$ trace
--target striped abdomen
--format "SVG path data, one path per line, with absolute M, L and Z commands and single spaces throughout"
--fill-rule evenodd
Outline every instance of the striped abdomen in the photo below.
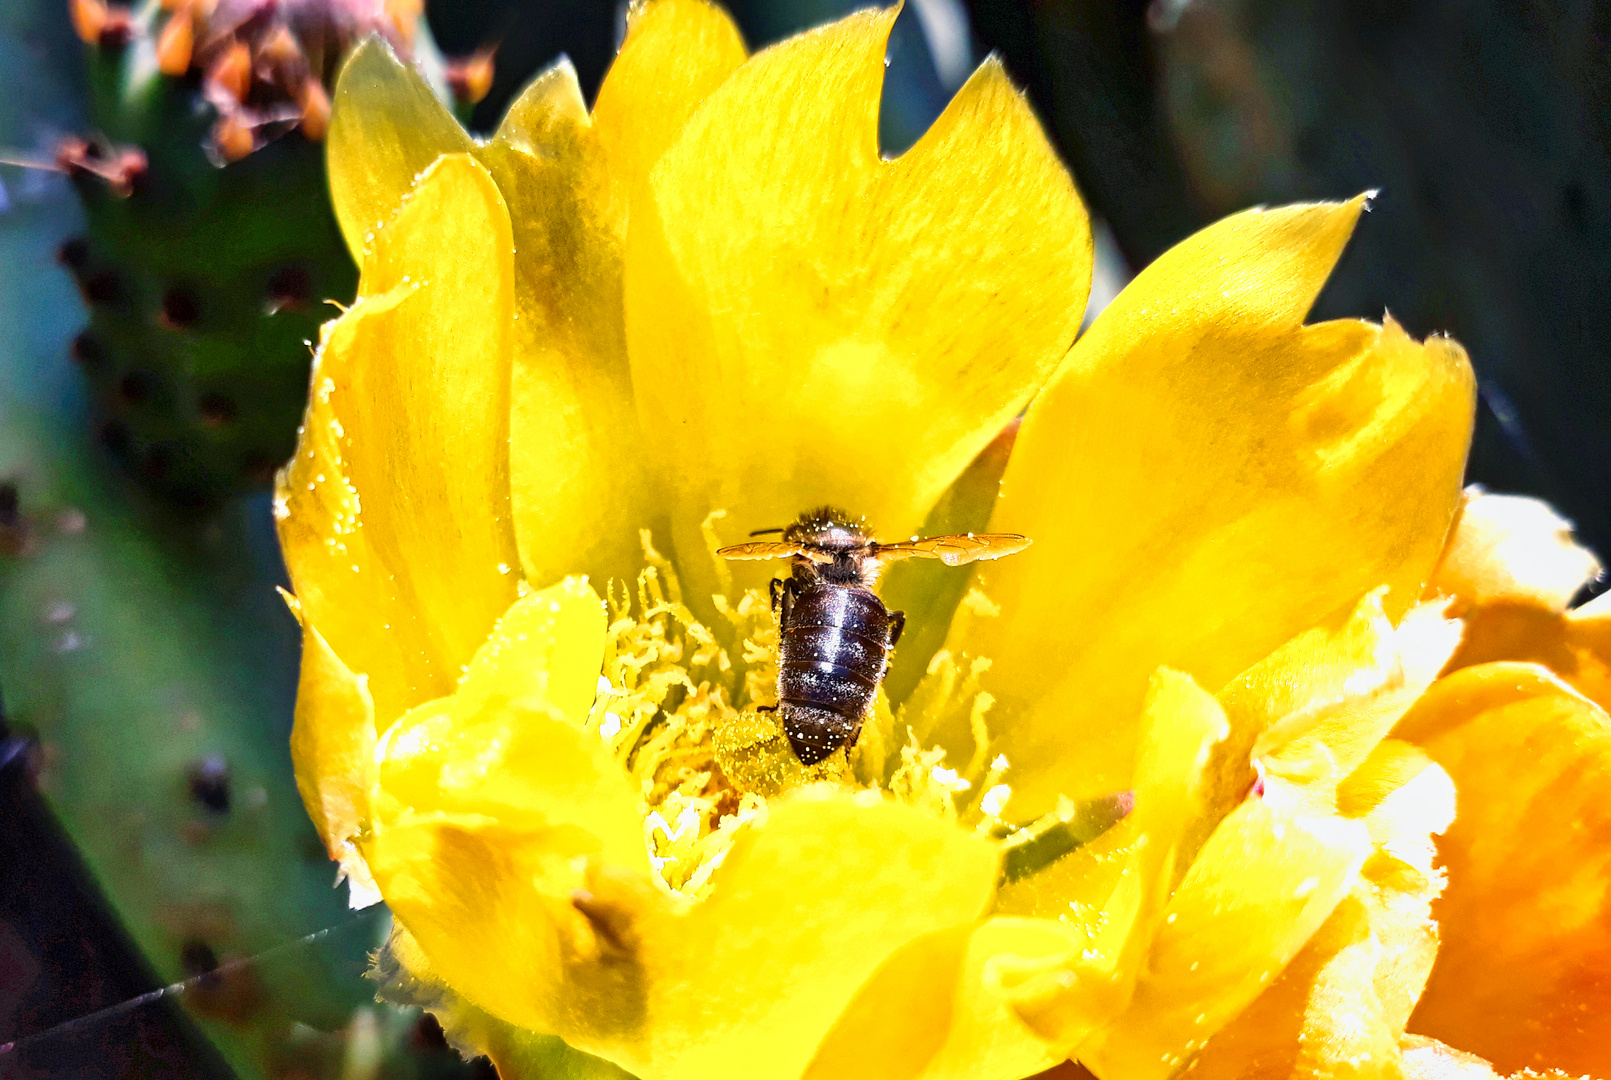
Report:
M 892 625 L 891 613 L 875 593 L 864 588 L 818 582 L 807 586 L 791 604 L 781 635 L 778 698 L 785 731 L 800 761 L 808 765 L 821 761 L 841 745 L 853 745 L 887 669 Z

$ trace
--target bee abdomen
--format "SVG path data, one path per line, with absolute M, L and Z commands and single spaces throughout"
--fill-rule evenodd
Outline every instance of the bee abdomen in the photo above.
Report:
M 787 733 L 802 763 L 813 764 L 845 743 L 854 741 L 886 671 L 891 619 L 887 607 L 869 590 L 821 583 L 805 589 L 791 607 L 788 624 L 780 642 L 779 702 Z

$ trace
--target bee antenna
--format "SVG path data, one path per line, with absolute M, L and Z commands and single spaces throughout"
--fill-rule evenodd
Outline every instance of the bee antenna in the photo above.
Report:
M 755 530 L 748 534 L 752 537 L 774 533 L 780 533 L 784 531 L 783 527 L 774 527 Z

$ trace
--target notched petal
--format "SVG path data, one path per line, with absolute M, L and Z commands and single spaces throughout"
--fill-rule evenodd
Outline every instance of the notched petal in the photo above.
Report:
M 705 0 L 656 0 L 629 8 L 626 37 L 601 86 L 594 109 L 594 120 L 607 158 L 618 208 L 618 225 L 624 229 L 625 209 L 634 189 L 646 181 L 651 168 L 675 140 L 692 111 L 743 63 L 747 54 L 740 32 L 725 11 Z
M 475 153 L 492 173 L 510 210 L 516 249 L 510 432 L 510 500 L 522 565 L 528 581 L 541 587 L 579 570 L 599 581 L 632 579 L 642 561 L 638 530 L 654 519 L 657 501 L 644 478 L 644 458 L 626 356 L 621 290 L 621 249 L 605 153 L 569 63 L 561 61 L 533 80 L 510 109 L 496 136 Z
M 1072 797 L 1125 787 L 1134 751 L 1134 728 L 1112 720 L 1138 708 L 1151 670 L 1163 663 L 1190 672 L 1212 693 L 1301 631 L 1345 611 L 1368 591 L 1387 584 L 1385 611 L 1395 621 L 1416 601 L 1436 562 L 1457 503 L 1473 415 L 1474 381 L 1465 354 L 1447 338 L 1413 342 L 1397 326 L 1348 321 L 1302 326 L 1302 320 L 1352 229 L 1360 201 L 1235 214 L 1177 245 L 1140 274 L 1083 336 L 1024 419 L 992 525 L 1034 536 L 1033 548 L 980 570 L 981 585 L 1003 616 L 958 624 L 949 647 L 994 661 L 983 682 L 1000 702 L 1001 750 L 1020 768 L 1014 797 L 1033 810 L 1062 793 Z M 1080 790 L 1069 791 L 1069 761 L 1080 761 Z
M 682 451 L 664 458 L 664 474 L 674 502 L 677 544 L 703 549 L 699 525 L 718 508 L 737 533 L 789 521 L 813 504 L 844 504 L 889 537 L 910 534 L 952 480 L 1019 410 L 1062 355 L 1077 328 L 1089 279 L 1090 233 L 1078 196 L 1028 107 L 993 63 L 980 69 L 921 141 L 897 161 L 879 159 L 877 113 L 891 11 L 868 11 L 757 53 L 708 97 L 652 171 L 647 198 L 634 200 L 627 252 L 628 350 L 646 431 L 675 431 Z

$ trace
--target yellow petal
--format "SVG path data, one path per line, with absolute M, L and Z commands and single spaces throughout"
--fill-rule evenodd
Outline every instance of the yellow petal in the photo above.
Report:
M 1088 330 L 1027 414 L 1004 480 L 992 527 L 1032 535 L 1034 547 L 980 571 L 981 586 L 1003 615 L 958 626 L 951 647 L 994 661 L 984 683 L 1000 702 L 992 719 L 1015 773 L 1015 808 L 1034 813 L 1062 793 L 1075 797 L 1125 786 L 1135 743 L 1132 725 L 1113 722 L 1138 708 L 1151 670 L 1162 664 L 1190 673 L 1212 693 L 1295 634 L 1349 608 L 1370 589 L 1390 585 L 1385 609 L 1395 619 L 1415 602 L 1438 557 L 1457 502 L 1473 412 L 1473 376 L 1463 350 L 1445 338 L 1415 344 L 1398 326 L 1348 321 L 1299 325 L 1351 232 L 1362 201 L 1235 214 L 1180 243 L 1142 272 Z M 1070 761 L 1080 762 L 1078 779 L 1062 772 Z
M 1199 810 L 1199 782 L 1213 745 L 1228 732 L 1223 708 L 1188 676 L 1162 668 L 1153 677 L 1140 721 L 1140 746 L 1131 814 L 1108 831 L 1035 875 L 1004 886 L 998 900 L 998 911 L 1055 917 L 1084 930 L 1094 967 L 1102 967 L 1126 977 L 1126 949 L 1144 948 L 1147 933 L 1184 866 L 1175 866 L 1176 846 Z
M 510 209 L 516 249 L 510 432 L 511 505 L 526 580 L 541 586 L 573 572 L 586 572 L 602 583 L 612 578 L 631 581 L 643 562 L 638 530 L 653 522 L 657 504 L 643 475 L 643 451 L 626 358 L 622 309 L 620 240 L 610 214 L 610 182 L 601 145 L 568 62 L 559 63 L 534 80 L 511 107 L 497 133 L 477 154 L 493 175 Z
M 365 677 L 355 675 L 330 648 L 316 628 L 304 621 L 302 658 L 291 743 L 291 754 L 299 793 L 332 859 L 343 860 L 350 852 L 350 841 L 359 833 L 369 817 L 371 789 L 375 781 L 375 719 Z
M 819 1047 L 803 1080 L 916 1080 L 944 1044 L 954 1012 L 955 991 L 973 928 L 959 926 L 915 939 L 896 952 L 860 990 Z
M 1442 885 L 1441 875 L 1434 871 L 1431 833 L 1446 828 L 1454 813 L 1454 791 L 1446 773 L 1409 745 L 1389 740 L 1348 780 L 1346 799 L 1351 813 L 1365 818 L 1374 848 L 1361 879 L 1275 982 L 1200 1051 L 1184 1075 L 1205 1080 L 1280 1080 L 1345 1076 L 1400 1078 L 1399 1044 L 1405 1024 L 1430 970 L 1438 939 L 1429 906 Z
M 445 694 L 514 597 L 518 566 L 508 511 L 508 391 L 512 276 L 510 226 L 500 196 L 488 173 L 467 156 L 449 156 L 432 165 L 399 215 L 378 235 L 363 269 L 351 354 L 333 378 L 332 405 L 348 479 L 357 493 L 364 536 L 404 604 L 426 630 L 426 652 L 409 659 L 429 674 L 430 697 Z M 371 296 L 396 301 L 370 309 Z
M 539 700 L 579 727 L 585 721 L 596 694 L 605 648 L 606 616 L 602 600 L 585 579 L 571 578 L 546 589 L 524 595 L 501 618 L 469 664 L 456 697 L 456 707 L 464 714 L 504 702 L 519 704 Z
M 662 0 L 632 10 L 627 40 L 601 88 L 595 117 L 589 118 L 572 67 L 564 60 L 534 80 L 510 109 L 494 138 L 476 153 L 492 172 L 510 207 L 517 249 L 515 350 L 512 374 L 511 459 L 512 502 L 522 562 L 528 580 L 541 585 L 573 571 L 630 581 L 643 563 L 639 529 L 654 524 L 664 507 L 644 475 L 645 451 L 633 398 L 624 336 L 621 248 L 630 188 L 646 181 L 647 169 L 676 135 L 690 112 L 743 60 L 743 46 L 727 15 L 700 0 Z
M 416 709 L 387 740 L 381 787 L 406 791 L 421 792 L 419 758 L 466 767 L 458 778 L 439 768 L 447 813 L 400 810 L 379 824 L 365 850 L 388 901 L 442 978 L 470 1001 L 509 1023 L 562 1036 L 571 1046 L 616 1062 L 648 1080 L 733 1074 L 778 1079 L 798 1077 L 838 1016 L 883 962 L 912 939 L 975 921 L 988 901 L 998 869 L 994 845 L 947 822 L 894 803 L 809 791 L 745 828 L 717 872 L 707 899 L 690 907 L 669 897 L 647 869 L 633 792 L 601 743 L 566 722 L 510 706 L 499 730 L 496 708 L 481 713 L 479 751 L 467 741 L 446 752 L 433 748 L 451 728 L 438 719 L 451 702 Z M 504 742 L 533 749 L 504 755 Z
M 1503 602 L 1531 604 L 1557 612 L 1564 611 L 1576 592 L 1602 569 L 1594 555 L 1574 542 L 1571 523 L 1558 516 L 1546 503 L 1533 498 L 1491 494 L 1474 487 L 1468 490 L 1462 509 L 1430 588 L 1470 606 Z
M 722 9 L 703 0 L 656 0 L 631 7 L 624 41 L 599 90 L 594 110 L 594 123 L 607 158 L 617 206 L 617 224 L 624 227 L 624 215 L 631 192 L 647 179 L 650 170 L 675 140 L 694 109 L 746 60 L 746 50 L 737 27 Z
M 354 260 L 362 264 L 373 234 L 391 219 L 420 174 L 441 154 L 468 152 L 474 144 L 416 69 L 399 61 L 384 40 L 372 36 L 355 48 L 344 64 L 335 88 L 327 147 L 327 160 L 332 203 L 343 235 Z
M 534 1031 L 566 1031 L 565 1014 L 582 1011 L 592 1028 L 629 1029 L 642 1022 L 640 994 L 600 963 L 604 940 L 571 898 L 590 895 L 585 868 L 601 855 L 603 846 L 590 821 L 556 804 L 554 816 L 544 819 L 534 812 L 508 827 L 475 815 L 461 820 L 405 815 L 379 828 L 361 847 L 382 893 L 395 916 L 417 940 L 445 981 L 476 1005 L 503 1020 Z M 542 736 L 582 738 L 575 730 L 540 715 L 522 717 Z M 556 785 L 554 791 L 588 797 L 579 810 L 595 809 L 601 800 L 600 789 Z M 558 764 L 574 765 L 586 760 L 571 748 L 554 755 Z M 621 777 L 621 799 L 632 795 Z
M 971 935 L 959 974 L 955 1004 L 944 1044 L 921 1075 L 926 1080 L 1013 1080 L 1039 1072 L 1067 1058 L 1070 1047 L 1112 1014 L 1106 985 L 1083 988 L 1069 974 L 1082 966 L 1078 958 L 1088 935 L 1051 919 L 996 917 L 983 922 Z
M 948 485 L 1024 404 L 1067 347 L 1080 319 L 1090 268 L 1090 230 L 1073 186 L 1026 104 L 995 61 L 981 66 L 919 143 L 894 162 L 878 156 L 877 113 L 891 11 L 862 12 L 758 53 L 709 96 L 651 172 L 649 207 L 634 202 L 627 252 L 627 339 L 639 404 L 651 437 L 675 440 L 676 452 L 656 455 L 676 505 L 674 536 L 685 553 L 704 549 L 699 527 L 709 511 L 724 508 L 732 535 L 784 523 L 816 503 L 833 502 L 867 516 L 881 534 L 900 536 L 915 528 Z
M 399 596 L 396 583 L 371 549 L 340 445 L 341 425 L 335 414 L 333 394 L 356 359 L 362 326 L 375 314 L 395 306 L 402 296 L 366 300 L 322 329 L 320 350 L 315 355 L 308 402 L 295 456 L 277 476 L 274 509 L 281 546 L 304 624 L 315 626 L 337 655 L 366 678 L 377 716 L 388 723 L 412 705 L 440 692 L 418 659 L 430 652 L 426 631 Z
M 1494 663 L 1460 671 L 1437 682 L 1394 733 L 1417 743 L 1451 774 L 1459 792 L 1460 815 L 1438 847 L 1450 878 L 1446 893 L 1434 908 L 1443 933 L 1438 960 L 1409 1028 L 1486 1058 L 1501 1070 L 1558 1068 L 1572 1074 L 1611 1075 L 1611 895 L 1611 817 L 1605 793 L 1611 789 L 1611 721 L 1604 711 L 1537 667 Z
M 1246 794 L 1252 779 L 1250 763 L 1264 780 L 1264 799 L 1322 815 L 1334 812 L 1338 783 L 1354 772 L 1438 674 L 1459 643 L 1460 623 L 1442 618 L 1441 605 L 1429 604 L 1414 609 L 1396 630 L 1386 618 L 1380 589 L 1363 598 L 1344 623 L 1307 630 L 1233 681 L 1220 695 L 1236 735 L 1215 750 L 1222 768 L 1208 820 L 1216 821 Z M 1238 762 L 1230 755 L 1245 754 Z
M 1366 827 L 1360 822 L 1292 813 L 1249 798 L 1219 826 L 1172 897 L 1148 951 L 1133 999 L 1124 1013 L 1076 1055 L 1098 1075 L 1138 1080 L 1167 1077 L 1260 994 L 1319 928 L 1348 891 L 1370 848 Z
M 407 207 L 376 239 L 354 307 L 324 329 L 296 455 L 277 480 L 276 517 L 290 575 L 306 616 L 353 671 L 368 677 L 377 717 L 384 725 L 413 705 L 450 692 L 464 664 L 513 597 L 515 558 L 507 520 L 507 325 L 511 290 L 507 217 L 490 178 L 465 158 L 449 158 L 430 169 Z
M 855 993 L 898 948 L 914 938 L 976 920 L 988 902 L 997 874 L 997 855 L 991 843 L 910 807 L 835 795 L 823 798 L 799 798 L 772 810 L 765 824 L 740 838 L 720 870 L 709 898 L 681 917 L 663 918 L 645 932 L 645 966 L 654 984 L 648 1012 L 652 1020 L 642 1058 L 621 1063 L 644 1078 L 742 1075 L 759 1079 L 798 1077 Z

